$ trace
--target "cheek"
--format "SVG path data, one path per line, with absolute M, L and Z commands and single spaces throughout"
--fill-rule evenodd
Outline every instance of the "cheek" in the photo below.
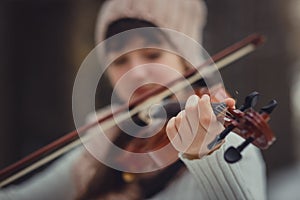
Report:
M 169 64 L 173 67 L 174 71 L 175 70 L 182 74 L 184 74 L 186 70 L 185 63 L 184 65 L 183 61 L 176 56 L 176 58 L 172 59 L 172 63 Z
M 108 69 L 107 72 L 107 76 L 113 87 L 115 85 L 116 81 L 117 81 L 119 76 L 117 72 L 116 74 L 116 71 L 111 69 Z
M 121 78 L 123 75 L 123 73 L 118 70 L 111 70 L 111 69 L 107 71 L 107 76 L 109 80 L 114 91 L 117 92 L 118 96 L 122 98 L 123 99 L 125 98 L 124 95 L 127 94 L 121 91 L 126 91 L 126 85 L 121 83 L 120 82 Z
M 124 70 L 117 68 L 110 68 L 112 69 L 108 69 L 107 74 L 110 81 L 113 87 L 117 84 L 118 85 L 120 85 L 120 83 L 117 83 L 121 80 L 125 73 Z

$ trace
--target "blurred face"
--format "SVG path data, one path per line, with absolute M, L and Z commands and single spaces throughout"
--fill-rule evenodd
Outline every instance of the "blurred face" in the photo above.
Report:
M 135 98 L 146 92 L 148 90 L 158 86 L 159 85 L 166 85 L 166 84 L 182 75 L 186 69 L 182 59 L 178 56 L 169 52 L 154 48 L 144 48 L 127 53 L 120 56 L 110 65 L 107 71 L 108 76 L 114 88 L 118 95 L 123 101 L 127 101 L 131 98 Z M 143 39 L 138 37 L 131 41 L 128 47 L 134 49 L 135 46 L 143 45 L 144 42 Z M 108 56 L 115 57 L 120 52 L 110 52 Z

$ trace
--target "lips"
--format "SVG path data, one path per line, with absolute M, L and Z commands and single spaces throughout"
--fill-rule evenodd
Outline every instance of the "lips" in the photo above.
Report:
M 153 90 L 153 89 L 158 87 L 160 85 L 156 84 L 146 84 L 142 86 L 137 88 L 134 92 L 134 95 L 139 95 L 144 94 L 149 91 Z

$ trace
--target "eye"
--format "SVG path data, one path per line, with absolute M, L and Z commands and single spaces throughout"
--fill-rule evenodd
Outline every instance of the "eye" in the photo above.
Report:
M 126 56 L 122 56 L 118 58 L 111 64 L 114 66 L 120 66 L 124 65 L 128 62 L 128 58 Z
M 159 51 L 149 51 L 145 53 L 145 57 L 150 60 L 155 60 L 161 57 L 162 53 Z

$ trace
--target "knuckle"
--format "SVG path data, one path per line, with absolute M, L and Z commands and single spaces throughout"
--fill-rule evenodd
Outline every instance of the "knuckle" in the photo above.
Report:
M 212 119 L 211 115 L 201 115 L 200 117 L 200 121 L 201 125 L 205 126 L 203 127 L 208 127 L 212 121 Z

